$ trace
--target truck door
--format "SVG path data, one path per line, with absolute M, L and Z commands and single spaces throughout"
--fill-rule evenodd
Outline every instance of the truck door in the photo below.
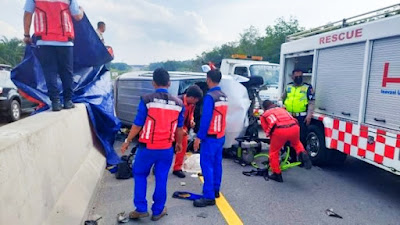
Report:
M 400 36 L 377 40 L 373 42 L 372 53 L 370 68 L 368 89 L 365 121 L 365 123 L 396 130 L 400 130 Z
M 363 67 L 365 48 L 365 43 L 354 44 L 324 49 L 319 51 L 316 75 L 316 107 L 315 111 L 328 115 L 351 120 L 356 121 L 358 120 L 358 116 L 360 104 L 362 78 L 363 72 Z

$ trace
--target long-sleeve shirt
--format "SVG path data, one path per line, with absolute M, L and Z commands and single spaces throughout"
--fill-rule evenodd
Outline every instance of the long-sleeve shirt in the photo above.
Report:
M 191 121 L 195 120 L 194 119 L 194 116 L 195 104 L 188 104 L 187 102 L 186 95 L 181 95 L 183 96 L 179 96 L 180 98 L 183 102 L 185 108 L 184 117 L 184 122 L 183 129 L 187 132 L 190 130 L 191 126 Z
M 212 118 L 213 113 L 214 109 L 214 101 L 211 95 L 208 94 L 204 96 L 203 101 L 203 109 L 201 117 L 200 126 L 200 128 L 197 134 L 197 136 L 200 140 L 204 140 L 207 136 L 207 135 Z M 218 86 L 215 87 L 210 89 L 208 92 L 211 92 L 216 90 L 220 90 L 222 89 Z

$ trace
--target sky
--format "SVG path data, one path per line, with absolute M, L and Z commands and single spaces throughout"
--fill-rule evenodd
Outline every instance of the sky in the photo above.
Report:
M 277 18 L 282 17 L 288 19 L 292 16 L 298 19 L 301 26 L 308 28 L 316 27 L 348 17 L 399 3 L 398 0 L 338 0 L 332 1 L 310 0 L 283 0 L 279 1 L 261 0 L 77 0 L 94 26 L 100 21 L 105 21 L 107 29 L 104 35 L 106 44 L 112 46 L 115 54 L 114 62 L 124 62 L 130 64 L 147 64 L 160 61 L 193 59 L 200 54 L 224 43 L 239 40 L 239 34 L 252 25 L 262 34 L 268 25 L 273 25 Z M 0 0 L 0 36 L 23 38 L 23 7 L 26 0 Z

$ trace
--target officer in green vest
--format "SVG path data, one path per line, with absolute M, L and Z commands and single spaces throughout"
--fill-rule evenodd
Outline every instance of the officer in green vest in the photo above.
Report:
M 307 126 L 311 123 L 312 116 L 314 109 L 314 100 L 315 98 L 313 89 L 311 85 L 303 82 L 303 72 L 299 69 L 295 69 L 292 73 L 293 82 L 291 82 L 287 85 L 282 97 L 283 102 L 284 100 L 284 105 L 289 113 L 298 120 L 300 128 L 300 139 L 305 147 L 306 142 Z

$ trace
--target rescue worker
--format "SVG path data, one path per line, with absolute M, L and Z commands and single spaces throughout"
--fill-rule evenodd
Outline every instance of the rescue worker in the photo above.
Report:
M 101 21 L 97 23 L 97 27 L 96 32 L 99 38 L 103 43 L 104 45 L 105 41 L 103 35 L 106 29 L 106 24 L 103 22 Z
M 215 198 L 218 198 L 222 179 L 222 155 L 225 138 L 226 116 L 228 107 L 227 96 L 223 93 L 218 85 L 222 77 L 220 70 L 210 70 L 207 74 L 207 83 L 209 90 L 203 100 L 203 109 L 200 124 L 200 128 L 194 143 L 194 150 L 196 151 L 200 148 L 200 163 L 204 179 L 203 192 L 202 198 L 194 201 L 194 207 L 205 207 L 211 205 L 215 205 Z
M 309 157 L 302 144 L 300 140 L 300 128 L 296 119 L 291 116 L 285 109 L 278 107 L 270 101 L 268 100 L 263 102 L 263 108 L 265 111 L 261 117 L 260 116 L 261 125 L 265 133 L 266 137 L 270 137 L 270 153 L 269 151 L 270 166 L 273 173 L 269 178 L 278 182 L 283 182 L 283 180 L 280 168 L 280 151 L 286 142 L 290 142 L 291 147 L 293 147 L 298 155 L 300 160 L 304 165 L 305 169 L 311 169 L 312 165 Z
M 52 111 L 60 111 L 62 107 L 60 100 L 57 82 L 57 74 L 59 74 L 62 82 L 64 103 L 64 109 L 75 108 L 72 101 L 73 89 L 72 91 L 73 77 L 73 41 L 75 36 L 72 18 L 78 21 L 82 19 L 84 14 L 83 10 L 79 6 L 76 0 L 55 1 L 43 0 L 26 0 L 24 18 L 24 43 L 29 44 L 32 42 L 30 32 L 33 13 L 35 13 L 34 24 L 34 34 L 37 39 L 36 45 L 38 46 L 38 58 L 42 67 L 48 91 L 48 95 L 52 103 Z
M 298 69 L 294 69 L 292 73 L 292 77 L 293 81 L 288 84 L 283 94 L 282 99 L 284 101 L 284 105 L 287 111 L 299 122 L 300 130 L 300 139 L 304 146 L 306 144 L 307 126 L 310 124 L 314 110 L 314 106 L 315 98 L 313 89 L 311 85 L 303 82 L 303 74 L 302 70 Z M 295 155 L 295 151 L 291 150 L 291 161 L 296 161 Z
M 135 137 L 140 133 L 139 138 L 139 143 L 132 171 L 134 179 L 134 203 L 136 210 L 131 212 L 128 216 L 132 219 L 137 219 L 149 216 L 146 197 L 147 178 L 153 165 L 155 169 L 155 188 L 153 196 L 152 215 L 151 220 L 156 221 L 163 217 L 168 212 L 165 206 L 167 195 L 167 183 L 169 171 L 172 163 L 174 154 L 173 143 L 176 136 L 176 144 L 175 149 L 178 153 L 182 148 L 182 143 L 184 116 L 184 110 L 182 101 L 178 98 L 173 96 L 168 93 L 167 89 L 170 85 L 170 77 L 166 70 L 159 68 L 154 71 L 153 76 L 153 85 L 156 90 L 154 93 L 143 96 L 138 106 L 137 114 L 128 136 L 121 147 L 121 152 L 124 154 L 132 140 Z
M 179 96 L 183 103 L 185 108 L 184 118 L 183 133 L 184 131 L 182 142 L 182 151 L 181 151 L 175 155 L 175 161 L 173 169 L 173 174 L 180 178 L 185 178 L 186 176 L 182 170 L 183 161 L 187 150 L 188 142 L 188 136 L 190 129 L 195 127 L 194 116 L 194 112 L 197 101 L 198 103 L 202 99 L 203 93 L 201 89 L 196 85 L 194 85 L 189 87 L 184 95 Z

